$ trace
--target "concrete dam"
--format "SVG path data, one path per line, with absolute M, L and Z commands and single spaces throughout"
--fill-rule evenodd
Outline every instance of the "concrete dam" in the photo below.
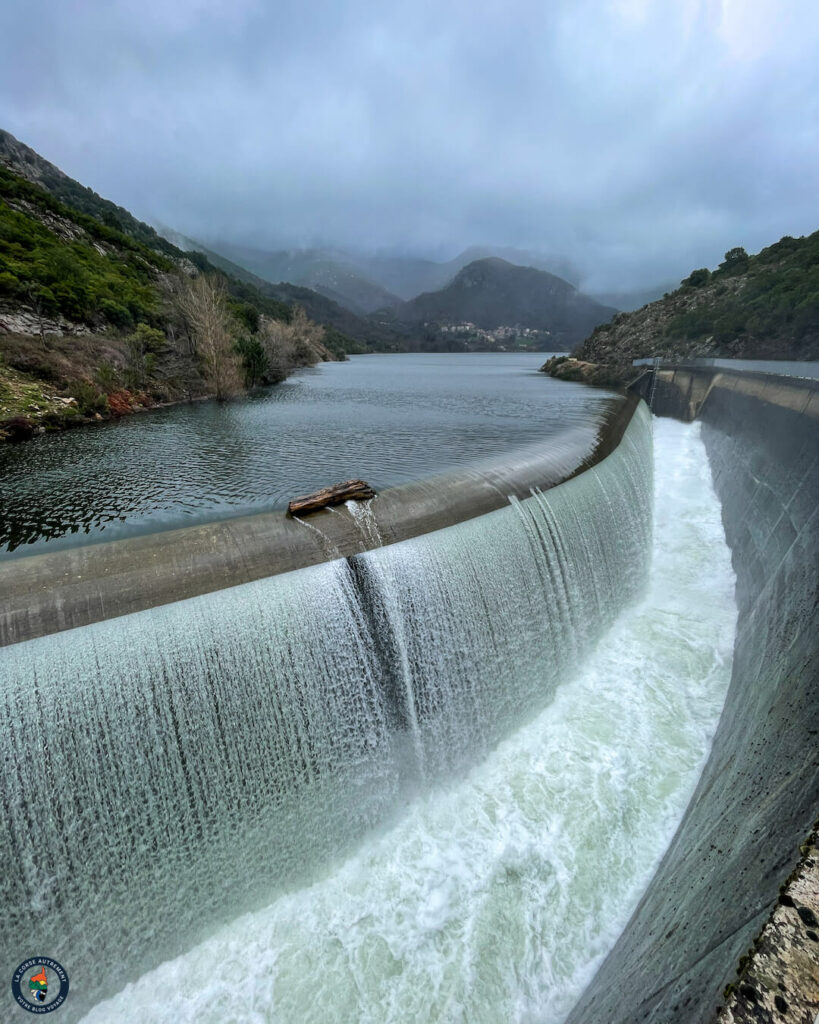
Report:
M 328 511 L 301 522 L 265 515 L 39 556 L 0 566 L 0 618 L 5 818 L 0 889 L 4 962 L 18 962 L 20 949 L 54 953 L 72 974 L 65 1020 L 240 1020 L 235 979 L 241 977 L 248 1020 L 428 1020 L 711 1021 L 740 959 L 768 917 L 817 815 L 816 513 L 819 397 L 815 383 L 715 372 L 659 372 L 644 394 L 661 420 L 634 397 L 611 407 L 592 452 L 572 440 L 485 470 L 384 492 L 369 507 Z
M 695 1022 L 712 1020 L 726 985 L 736 980 L 734 968 L 768 918 L 819 812 L 819 676 L 817 598 L 819 559 L 819 388 L 816 381 L 729 372 L 685 369 L 644 377 L 639 388 L 660 413 L 700 420 L 737 579 L 738 624 L 731 683 L 709 760 L 683 820 L 653 880 L 617 944 L 568 1019 L 573 1024 L 593 1022 Z

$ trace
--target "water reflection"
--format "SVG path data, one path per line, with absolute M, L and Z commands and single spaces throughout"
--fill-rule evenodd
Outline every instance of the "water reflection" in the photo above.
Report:
M 378 489 L 475 462 L 540 439 L 564 427 L 594 421 L 608 392 L 563 384 L 536 372 L 546 354 L 415 354 L 355 357 L 347 364 L 327 364 L 304 371 L 280 385 L 230 405 L 202 402 L 135 416 L 95 427 L 41 437 L 22 445 L 0 447 L 0 543 L 5 557 L 80 543 L 187 525 L 254 511 L 283 508 L 290 497 L 348 477 L 363 477 Z

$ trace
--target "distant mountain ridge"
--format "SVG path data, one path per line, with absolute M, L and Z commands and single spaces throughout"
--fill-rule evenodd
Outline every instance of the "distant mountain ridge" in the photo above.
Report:
M 502 338 L 473 337 L 461 331 L 457 336 L 447 330 L 451 325 L 471 323 L 481 330 L 518 327 L 535 330 L 543 336 L 525 338 L 530 348 L 564 347 L 573 344 L 616 311 L 577 291 L 574 285 L 548 271 L 513 263 L 496 256 L 468 258 L 488 250 L 474 246 L 447 263 L 388 257 L 355 257 L 341 250 L 305 249 L 268 252 L 222 243 L 220 253 L 163 227 L 166 237 L 207 254 L 210 261 L 248 279 L 282 301 L 302 303 L 312 319 L 337 325 L 339 329 L 379 348 L 483 348 L 506 347 Z M 356 268 L 371 267 L 383 275 L 392 273 L 401 278 L 403 288 L 422 279 L 444 282 L 406 302 L 351 270 L 348 261 L 354 259 Z M 302 295 L 296 280 L 312 280 L 311 293 Z M 538 258 L 524 251 L 505 249 L 522 259 Z M 371 310 L 359 320 L 354 319 L 368 306 Z
M 408 256 L 378 253 L 358 253 L 336 248 L 313 248 L 278 250 L 264 250 L 215 240 L 209 246 L 263 279 L 273 283 L 284 281 L 315 289 L 360 315 L 394 307 L 424 292 L 437 290 L 448 284 L 463 267 L 479 259 L 498 257 L 518 265 L 526 265 L 558 275 L 576 285 L 579 271 L 567 260 L 508 247 L 472 246 L 450 260 L 442 262 Z
M 548 333 L 558 348 L 574 344 L 586 336 L 593 327 L 611 317 L 617 310 L 599 304 L 556 275 L 530 267 L 515 265 L 497 257 L 475 260 L 459 271 L 448 285 L 438 291 L 424 293 L 397 308 L 394 313 L 398 320 L 410 324 L 451 325 L 468 322 L 484 330 L 517 326 Z
M 364 316 L 377 309 L 386 308 L 401 302 L 401 298 L 375 281 L 371 280 L 352 262 L 347 254 L 340 251 L 322 249 L 266 251 L 230 243 L 217 243 L 218 251 L 264 280 L 274 285 L 283 282 L 309 288 L 342 305 L 355 314 Z
M 567 348 L 586 336 L 595 325 L 610 318 L 615 310 L 578 291 L 574 284 L 546 268 L 559 268 L 576 279 L 576 270 L 564 260 L 523 250 L 472 247 L 446 263 L 395 255 L 350 253 L 340 249 L 300 249 L 272 252 L 226 244 L 214 249 L 167 229 L 155 230 L 121 207 L 79 184 L 8 133 L 0 131 L 0 163 L 45 189 L 57 199 L 124 234 L 180 267 L 186 262 L 205 271 L 217 269 L 228 275 L 235 302 L 248 302 L 271 315 L 285 316 L 294 305 L 303 306 L 309 318 L 327 327 L 327 343 L 335 351 L 463 350 L 520 347 L 535 350 Z

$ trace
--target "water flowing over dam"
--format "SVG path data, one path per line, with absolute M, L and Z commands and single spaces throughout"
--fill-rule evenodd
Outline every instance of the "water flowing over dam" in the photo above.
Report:
M 674 433 L 658 451 L 658 526 L 652 548 L 651 423 L 642 406 L 612 455 L 566 483 L 470 521 L 389 547 L 8 647 L 0 651 L 5 729 L 3 795 L 8 831 L 0 909 L 13 947 L 60 949 L 73 981 L 68 1020 L 122 986 L 148 971 L 182 971 L 204 994 L 213 971 L 239 957 L 229 999 L 242 987 L 260 1019 L 431 1019 L 518 1019 L 567 1012 L 592 964 L 611 944 L 674 829 L 708 748 L 727 684 L 734 619 L 731 570 L 697 427 L 662 424 Z M 122 996 L 141 1005 L 97 1006 L 93 1020 L 225 1020 L 231 1013 L 224 993 L 187 1003 L 188 984 L 161 984 L 161 1001 L 153 1005 L 151 974 Z M 438 982 L 424 992 L 422 938 L 440 928 L 443 945 Z M 312 974 L 304 960 L 313 941 L 327 945 Z M 496 948 L 493 932 L 508 925 L 514 932 L 509 949 Z M 273 955 L 281 928 L 290 934 L 281 956 Z M 362 896 L 355 920 L 346 918 L 356 891 Z M 674 502 L 689 511 L 682 526 L 675 522 Z M 307 985 L 316 1004 L 299 1015 Z M 667 596 L 671 578 L 682 583 L 678 598 Z M 181 964 L 173 959 L 207 938 Z

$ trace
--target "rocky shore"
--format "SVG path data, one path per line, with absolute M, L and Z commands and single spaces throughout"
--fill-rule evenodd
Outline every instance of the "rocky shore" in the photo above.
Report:
M 594 363 L 572 357 L 556 356 L 549 359 L 539 370 L 559 380 L 582 383 L 610 388 L 625 388 L 638 376 L 641 370 L 627 362 L 623 363 Z

